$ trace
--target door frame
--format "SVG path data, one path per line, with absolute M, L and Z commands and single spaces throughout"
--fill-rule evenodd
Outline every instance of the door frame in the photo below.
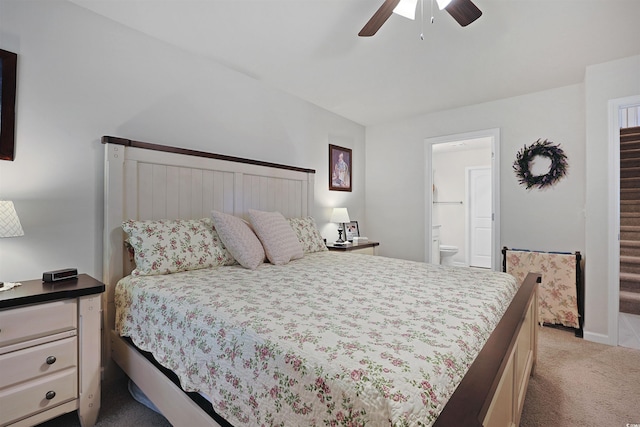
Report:
M 618 345 L 619 337 L 619 299 L 620 277 L 619 265 L 620 261 L 620 114 L 621 109 L 640 105 L 640 95 L 610 100 L 608 104 L 609 114 L 609 181 L 608 185 L 609 191 L 609 197 L 608 204 L 609 208 L 608 237 L 609 254 L 608 265 L 609 296 L 608 309 L 608 341 L 610 345 Z
M 500 129 L 497 128 L 483 130 L 428 138 L 425 139 L 425 188 L 426 192 L 425 203 L 425 262 L 431 262 L 432 256 L 431 252 L 432 232 L 432 226 L 433 192 L 429 189 L 433 189 L 433 176 L 432 153 L 433 145 L 443 143 L 484 138 L 491 138 L 491 150 L 492 204 L 493 219 L 492 226 L 492 269 L 495 271 L 501 271 L 500 222 Z

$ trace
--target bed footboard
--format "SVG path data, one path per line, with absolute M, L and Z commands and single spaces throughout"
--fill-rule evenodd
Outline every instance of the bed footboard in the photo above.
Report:
M 537 323 L 538 303 L 537 292 L 542 275 L 531 272 L 525 279 L 514 299 L 502 319 L 434 424 L 434 426 L 451 426 L 456 425 L 494 427 L 518 426 L 529 379 L 534 372 L 537 358 Z

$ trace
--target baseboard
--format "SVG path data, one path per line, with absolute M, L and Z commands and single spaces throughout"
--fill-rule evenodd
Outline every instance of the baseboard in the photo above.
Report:
M 590 332 L 586 330 L 584 330 L 584 332 L 583 339 L 594 342 L 607 345 L 616 345 L 615 343 L 611 343 L 610 341 L 610 337 L 608 335 Z

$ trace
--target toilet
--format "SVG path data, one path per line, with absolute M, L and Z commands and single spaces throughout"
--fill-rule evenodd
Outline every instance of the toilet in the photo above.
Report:
M 458 253 L 458 246 L 440 245 L 440 265 L 453 265 L 453 256 Z

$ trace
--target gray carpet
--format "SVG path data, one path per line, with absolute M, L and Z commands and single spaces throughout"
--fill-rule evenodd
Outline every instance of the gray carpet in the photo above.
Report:
M 640 351 L 597 344 L 574 337 L 573 332 L 544 327 L 540 329 L 538 362 L 535 374 L 530 380 L 520 426 L 525 427 L 543 426 L 582 427 L 624 427 L 629 424 L 640 423 Z M 102 405 L 97 426 L 171 427 L 165 419 L 136 401 L 128 393 L 126 379 L 103 384 Z M 40 425 L 48 427 L 79 427 L 77 414 L 71 413 Z

